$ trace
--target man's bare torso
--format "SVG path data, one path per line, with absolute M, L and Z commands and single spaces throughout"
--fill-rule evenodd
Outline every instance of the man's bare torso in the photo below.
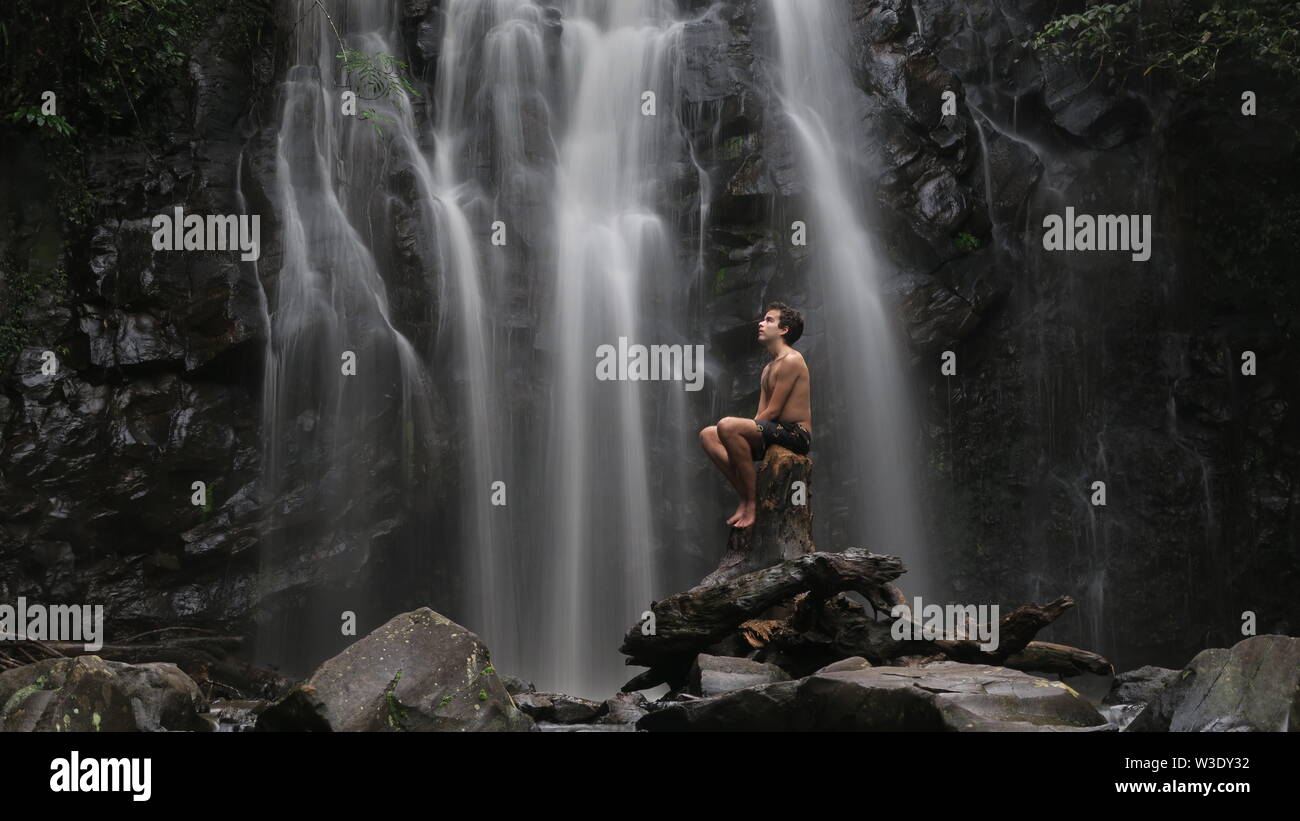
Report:
M 809 370 L 803 356 L 797 351 L 791 348 L 787 353 L 770 363 L 764 368 L 760 380 L 761 391 L 760 402 L 760 411 L 765 408 L 772 394 L 775 381 L 771 374 L 773 367 L 779 363 L 783 367 L 793 367 L 795 371 L 795 382 L 782 408 L 777 409 L 776 421 L 798 423 L 811 433 L 810 384 Z

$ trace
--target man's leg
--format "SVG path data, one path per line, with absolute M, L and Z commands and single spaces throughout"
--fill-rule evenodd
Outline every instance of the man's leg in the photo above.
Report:
M 753 419 L 727 417 L 719 421 L 717 428 L 719 437 L 726 449 L 741 485 L 742 502 L 739 517 L 732 522 L 735 527 L 744 528 L 753 524 L 756 514 L 755 484 L 756 476 L 753 459 L 753 448 L 763 442 L 757 426 Z
M 744 495 L 743 486 L 730 460 L 729 454 L 720 440 L 716 425 L 703 428 L 700 432 L 700 441 L 704 450 L 736 491 L 740 500 L 736 510 L 727 520 L 727 524 L 731 525 L 742 513 Z

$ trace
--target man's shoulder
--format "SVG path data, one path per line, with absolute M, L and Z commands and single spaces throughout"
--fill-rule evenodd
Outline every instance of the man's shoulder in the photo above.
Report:
M 806 361 L 801 353 L 795 349 L 791 348 L 789 352 L 783 359 L 781 364 L 788 365 L 797 370 L 807 370 L 807 365 Z

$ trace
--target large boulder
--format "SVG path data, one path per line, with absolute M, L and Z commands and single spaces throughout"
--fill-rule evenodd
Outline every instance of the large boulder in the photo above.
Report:
M 825 730 L 886 731 L 1094 731 L 1109 729 L 1106 720 L 1069 686 L 1000 667 L 943 662 L 921 667 L 881 667 L 818 673 L 798 680 L 746 688 L 710 698 L 674 704 L 650 713 L 638 722 L 638 729 L 654 731 L 753 730 L 776 731 Z
M 1184 670 L 1171 679 L 1127 727 L 1129 732 L 1284 731 L 1300 728 L 1300 639 L 1281 635 L 1264 635 L 1244 639 L 1230 649 L 1212 648 L 1197 654 Z
M 205 731 L 212 729 L 200 714 L 206 711 L 206 702 L 195 682 L 172 663 L 129 664 L 104 660 L 95 655 L 48 659 L 0 673 L 0 731 Z
M 488 650 L 475 634 L 426 607 L 397 616 L 320 666 L 312 676 L 259 716 L 258 731 L 293 730 L 322 731 L 524 731 L 533 729 L 533 721 L 518 709 L 490 661 Z

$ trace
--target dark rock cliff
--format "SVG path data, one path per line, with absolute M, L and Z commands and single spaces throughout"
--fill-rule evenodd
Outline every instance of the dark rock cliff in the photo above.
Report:
M 46 288 L 25 310 L 26 336 L 7 366 L 0 398 L 0 599 L 106 602 L 112 635 L 172 624 L 230 625 L 250 608 L 250 574 L 257 564 L 260 456 L 258 398 L 265 321 L 254 266 L 226 255 L 154 252 L 150 219 L 179 205 L 189 213 L 239 213 L 236 178 L 254 102 L 273 76 L 270 55 L 239 35 L 247 20 L 222 12 L 192 53 L 188 73 L 138 107 L 141 118 L 133 129 L 106 132 L 80 144 L 86 198 L 94 205 L 87 220 L 73 226 L 60 220 L 50 195 L 57 170 L 44 165 L 35 137 L 7 135 L 2 221 L 5 247 L 36 269 L 50 259 L 67 273 L 63 295 Z M 60 357 L 57 374 L 41 374 L 42 353 L 49 349 Z M 207 484 L 208 504 L 191 505 L 194 481 Z

